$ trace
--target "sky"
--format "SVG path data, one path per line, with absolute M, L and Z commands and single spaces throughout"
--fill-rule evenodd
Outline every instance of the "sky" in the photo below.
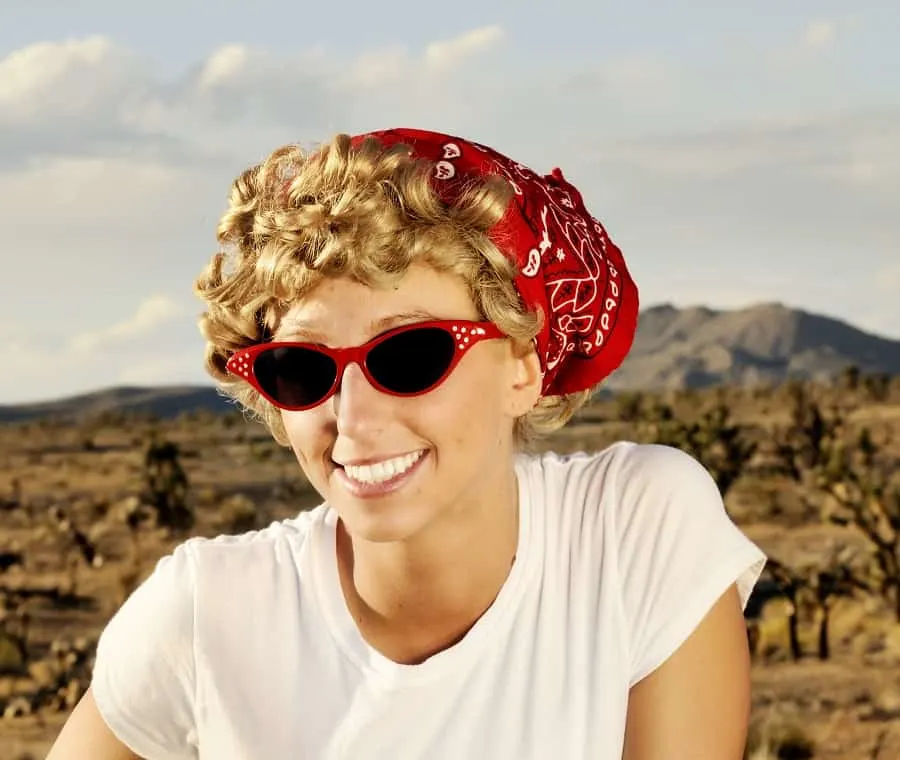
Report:
M 399 2 L 298 3 L 281 0 L 190 0 L 119 3 L 108 0 L 0 0 L 0 346 L 6 362 L 0 377 L 0 405 L 42 400 L 118 385 L 206 383 L 197 319 L 203 307 L 192 291 L 193 281 L 216 250 L 215 227 L 234 176 L 284 143 L 319 143 L 338 133 L 407 125 L 438 130 L 483 142 L 544 173 L 559 165 L 624 252 L 646 306 L 662 303 L 731 309 L 772 301 L 832 316 L 881 335 L 900 339 L 900 5 L 891 0 L 760 2 L 635 0 L 458 1 L 451 5 Z

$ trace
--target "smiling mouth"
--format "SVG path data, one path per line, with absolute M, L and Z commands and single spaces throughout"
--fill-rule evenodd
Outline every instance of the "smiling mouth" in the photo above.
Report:
M 362 485 L 378 485 L 398 478 L 411 470 L 427 451 L 423 449 L 400 456 L 368 464 L 354 465 L 350 464 L 338 465 L 350 480 Z

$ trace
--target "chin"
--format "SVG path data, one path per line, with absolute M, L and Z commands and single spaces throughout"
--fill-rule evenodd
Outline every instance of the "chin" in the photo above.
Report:
M 331 498 L 328 502 L 337 512 L 349 533 L 356 538 L 375 543 L 397 542 L 409 540 L 425 528 L 434 516 L 428 510 L 437 500 L 423 492 L 429 490 L 423 487 L 433 473 L 431 457 L 426 453 L 411 470 L 391 481 L 376 485 L 366 485 L 350 480 L 342 468 L 337 467 L 330 473 L 329 488 Z
M 396 503 L 391 505 L 364 503 L 349 504 L 345 501 L 341 505 L 333 505 L 348 533 L 354 538 L 372 543 L 394 543 L 408 541 L 413 538 L 424 529 L 429 521 L 426 515 L 421 514 L 421 501 L 417 505 Z

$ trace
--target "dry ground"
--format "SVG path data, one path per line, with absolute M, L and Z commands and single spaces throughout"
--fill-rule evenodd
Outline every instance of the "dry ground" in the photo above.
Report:
M 207 535 L 246 530 L 293 514 L 318 502 L 290 455 L 270 442 L 261 427 L 238 420 L 190 414 L 168 424 L 116 419 L 76 425 L 46 423 L 0 427 L 0 596 L 5 633 L 0 640 L 0 708 L 0 760 L 41 759 L 89 677 L 93 647 L 101 628 L 129 592 L 150 572 L 156 560 L 184 538 L 149 524 L 129 528 L 127 514 L 142 486 L 143 448 L 152 427 L 179 445 L 198 522 L 190 534 Z M 806 655 L 799 663 L 788 658 L 785 620 L 774 603 L 764 613 L 765 641 L 754 664 L 754 748 L 767 742 L 782 747 L 781 755 L 755 751 L 753 758 L 812 757 L 828 760 L 881 760 L 900 758 L 900 629 L 882 600 L 862 596 L 838 601 L 833 611 L 831 660 L 822 663 L 815 656 L 816 621 L 806 616 L 799 631 Z M 821 524 L 783 482 L 743 477 L 726 498 L 732 516 L 766 552 L 789 564 L 821 555 L 835 542 L 858 542 L 851 529 Z M 618 439 L 647 439 L 639 424 L 619 422 L 614 402 L 598 403 L 545 445 L 559 450 L 596 449 Z M 735 419 L 765 432 L 787 420 L 786 406 L 776 399 L 735 393 L 731 403 Z M 854 423 L 900 433 L 900 404 L 858 404 L 851 410 Z M 82 532 L 102 559 L 89 566 L 77 547 L 71 528 Z M 72 525 L 61 531 L 52 508 L 63 507 Z M 676 402 L 693 411 L 704 400 L 691 393 Z

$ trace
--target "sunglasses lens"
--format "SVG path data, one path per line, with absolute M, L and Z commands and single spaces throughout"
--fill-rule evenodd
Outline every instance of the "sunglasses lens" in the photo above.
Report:
M 428 327 L 405 331 L 391 337 L 374 347 L 368 355 L 367 366 L 370 373 L 385 389 L 398 394 L 415 394 L 428 390 L 442 379 L 452 362 L 455 351 L 454 338 L 447 330 Z
M 280 404 L 289 407 L 301 407 L 312 406 L 320 402 L 326 395 L 334 383 L 336 375 L 336 364 L 330 357 L 317 351 L 294 346 L 269 349 L 259 354 L 254 365 L 254 372 L 263 390 Z

